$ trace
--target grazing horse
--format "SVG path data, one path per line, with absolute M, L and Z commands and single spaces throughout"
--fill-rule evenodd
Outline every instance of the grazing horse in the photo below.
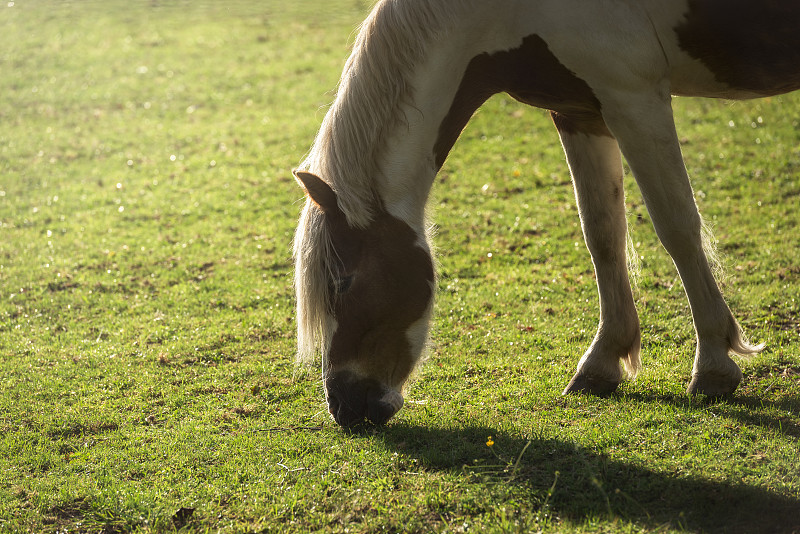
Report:
M 564 392 L 608 393 L 616 389 L 625 372 L 633 377 L 640 367 L 640 328 L 627 271 L 622 154 L 628 161 L 659 238 L 678 268 L 691 308 L 698 343 L 688 393 L 718 396 L 733 393 L 743 375 L 729 354 L 749 355 L 763 348 L 748 343 L 720 292 L 703 245 L 703 227 L 680 150 L 671 108 L 671 95 L 745 99 L 788 92 L 800 88 L 800 3 L 788 0 L 380 0 L 362 25 L 341 77 L 338 92 L 307 157 L 294 174 L 307 195 L 294 242 L 299 359 L 310 360 L 321 354 L 328 409 L 338 424 L 347 426 L 367 420 L 380 424 L 392 417 L 403 405 L 402 389 L 425 347 L 432 315 L 436 278 L 425 207 L 434 178 L 470 117 L 492 94 L 505 92 L 523 103 L 549 110 L 566 154 L 586 243 L 594 264 L 599 295 L 599 327 Z

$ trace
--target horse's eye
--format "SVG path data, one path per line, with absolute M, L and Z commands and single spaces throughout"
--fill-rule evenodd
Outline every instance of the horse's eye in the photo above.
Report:
M 340 278 L 333 281 L 332 288 L 335 294 L 340 295 L 347 292 L 350 288 L 352 284 L 353 280 L 353 275 Z

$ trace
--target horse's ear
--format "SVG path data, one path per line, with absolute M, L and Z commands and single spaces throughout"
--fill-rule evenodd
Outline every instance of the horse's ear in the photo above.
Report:
M 332 188 L 324 181 L 314 174 L 306 171 L 296 170 L 293 173 L 296 179 L 303 188 L 308 196 L 321 208 L 323 212 L 329 215 L 333 215 L 341 213 L 337 200 L 336 195 Z

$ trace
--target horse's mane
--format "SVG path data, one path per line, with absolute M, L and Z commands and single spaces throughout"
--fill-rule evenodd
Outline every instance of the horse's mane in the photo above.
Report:
M 335 100 L 326 115 L 310 151 L 300 168 L 314 173 L 323 178 L 336 192 L 339 205 L 351 225 L 364 228 L 369 224 L 378 203 L 374 180 L 378 171 L 377 164 L 388 130 L 405 120 L 400 103 L 409 98 L 411 89 L 408 78 L 433 40 L 443 37 L 461 2 L 454 0 L 380 0 L 361 26 L 351 54 L 345 65 Z M 294 242 L 295 282 L 297 301 L 298 359 L 307 362 L 313 361 L 321 351 L 324 355 L 331 336 L 330 311 L 328 260 L 334 252 L 324 225 L 324 217 L 317 206 L 308 199 L 299 222 Z
M 384 145 L 384 136 L 388 128 L 405 120 L 399 105 L 411 92 L 408 77 L 432 41 L 444 32 L 458 2 L 451 0 L 383 0 L 377 4 L 367 19 L 362 23 L 351 54 L 345 65 L 335 100 L 325 117 L 310 152 L 300 168 L 313 172 L 329 183 L 337 193 L 340 206 L 351 223 L 362 227 L 368 225 L 375 200 L 373 186 L 379 154 Z

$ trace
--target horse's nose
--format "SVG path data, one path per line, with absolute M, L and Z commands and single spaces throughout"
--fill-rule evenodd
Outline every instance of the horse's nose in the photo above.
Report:
M 349 372 L 340 372 L 332 375 L 325 381 L 326 393 L 329 411 L 338 425 L 348 427 L 363 422 L 365 418 L 374 424 L 384 424 L 395 414 L 399 411 L 403 404 L 403 398 L 401 394 L 380 384 L 376 380 L 359 378 Z
M 373 399 L 368 402 L 367 415 L 367 419 L 374 424 L 381 425 L 385 423 L 401 409 L 404 403 L 404 400 L 401 394 L 393 390 L 386 388 L 379 397 Z
M 328 408 L 336 423 L 343 427 L 350 427 L 364 420 L 364 410 L 357 405 L 352 397 L 347 395 L 340 387 L 332 388 L 328 385 L 327 390 L 327 396 Z

